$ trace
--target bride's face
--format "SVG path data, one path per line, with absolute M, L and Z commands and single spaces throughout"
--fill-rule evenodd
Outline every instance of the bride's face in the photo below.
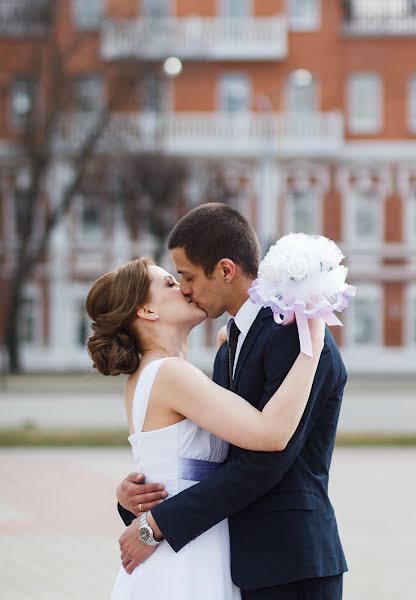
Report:
M 199 308 L 200 307 L 182 294 L 179 283 L 176 281 L 175 277 L 160 267 L 155 265 L 150 265 L 148 269 L 151 280 L 150 291 L 150 295 L 148 304 L 151 310 L 159 316 L 158 320 L 162 324 L 185 324 L 194 327 L 203 321 L 206 317 L 205 312 Z

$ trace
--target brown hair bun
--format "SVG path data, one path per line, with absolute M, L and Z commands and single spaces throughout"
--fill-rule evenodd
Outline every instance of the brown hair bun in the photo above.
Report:
M 150 287 L 150 278 L 147 267 L 154 262 L 148 258 L 140 258 L 126 264 L 117 270 L 104 275 L 94 282 L 88 294 L 86 301 L 86 310 L 92 321 L 91 327 L 94 333 L 88 340 L 87 344 L 88 352 L 93 361 L 93 365 L 102 375 L 132 374 L 138 367 L 140 363 L 140 341 L 136 333 L 132 330 L 131 325 L 136 316 L 137 309 L 147 301 Z

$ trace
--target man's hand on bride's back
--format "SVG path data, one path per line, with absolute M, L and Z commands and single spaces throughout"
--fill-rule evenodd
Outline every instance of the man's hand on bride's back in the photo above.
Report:
M 116 490 L 117 499 L 121 506 L 135 515 L 138 516 L 142 513 L 150 510 L 164 500 L 168 495 L 163 485 L 156 483 L 145 483 L 145 478 L 143 474 L 139 473 L 130 473 L 119 485 Z

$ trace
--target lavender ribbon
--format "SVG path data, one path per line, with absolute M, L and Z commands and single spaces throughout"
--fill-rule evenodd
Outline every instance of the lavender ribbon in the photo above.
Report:
M 199 481 L 206 480 L 209 476 L 220 468 L 222 463 L 186 458 L 179 458 L 179 478 L 184 480 Z
M 308 319 L 322 317 L 328 325 L 333 325 L 342 326 L 342 322 L 337 317 L 333 311 L 341 312 L 348 306 L 350 297 L 354 296 L 357 293 L 355 287 L 345 284 L 344 288 L 338 291 L 334 300 L 331 301 L 323 297 L 321 303 L 307 310 L 305 302 L 296 302 L 292 305 L 285 304 L 283 294 L 264 300 L 260 293 L 258 280 L 255 280 L 252 287 L 248 291 L 251 301 L 256 304 L 260 304 L 264 307 L 271 307 L 274 319 L 277 324 L 289 324 L 295 316 L 298 330 L 301 352 L 311 357 L 313 356 L 312 343 L 308 323 Z

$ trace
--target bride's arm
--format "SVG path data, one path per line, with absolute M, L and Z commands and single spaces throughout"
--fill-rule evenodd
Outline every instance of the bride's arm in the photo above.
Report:
M 249 450 L 280 451 L 284 449 L 296 430 L 306 406 L 318 365 L 324 342 L 325 325 L 322 319 L 315 319 L 310 325 L 313 348 L 313 359 L 300 353 L 284 381 L 261 412 L 237 395 L 215 384 L 198 369 L 180 358 L 167 361 L 162 365 L 157 383 L 159 387 L 159 397 L 165 398 L 169 407 L 215 435 L 235 445 Z

